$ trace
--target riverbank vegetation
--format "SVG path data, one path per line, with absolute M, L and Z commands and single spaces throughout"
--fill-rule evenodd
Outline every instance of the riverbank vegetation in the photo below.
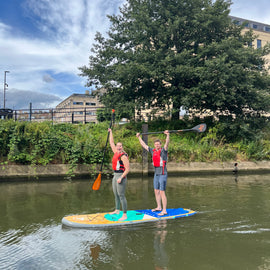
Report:
M 97 124 L 53 124 L 50 122 L 16 122 L 12 120 L 0 120 L 0 160 L 1 164 L 30 164 L 35 165 L 58 164 L 70 164 L 72 168 L 78 164 L 97 164 L 101 163 L 104 148 L 106 140 L 109 123 L 105 122 Z M 209 124 L 205 133 L 195 133 L 191 132 L 183 133 L 171 134 L 169 153 L 169 160 L 179 162 L 198 162 L 249 161 L 270 160 L 270 129 L 269 124 L 265 123 L 263 128 L 257 129 L 253 120 L 253 128 L 249 122 L 241 127 L 236 124 L 227 125 L 220 122 Z M 115 142 L 121 141 L 132 162 L 142 162 L 142 149 L 135 134 L 142 131 L 142 122 L 135 122 L 124 125 L 114 125 L 113 131 Z M 198 119 L 191 122 L 186 120 L 170 121 L 161 120 L 153 121 L 148 123 L 149 131 L 162 131 L 166 129 L 179 129 L 190 128 L 199 123 Z M 165 135 L 160 134 L 149 136 L 148 144 L 152 147 L 154 138 L 160 138 L 164 144 L 165 139 Z M 105 156 L 105 164 L 109 164 L 112 156 L 112 152 L 108 146 Z

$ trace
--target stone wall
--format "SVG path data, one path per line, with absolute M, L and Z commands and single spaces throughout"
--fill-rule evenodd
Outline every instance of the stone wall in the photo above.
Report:
M 50 178 L 51 177 L 63 177 L 67 176 L 69 169 L 69 165 L 65 164 L 52 164 L 45 166 L 17 165 L 0 165 L 0 181 L 4 181 L 10 179 L 30 179 L 40 177 Z M 182 162 L 178 163 L 168 162 L 168 173 L 178 174 L 185 173 L 185 174 L 194 173 L 200 174 L 202 173 L 206 174 L 215 172 L 216 173 L 221 173 L 232 172 L 234 168 L 234 162 L 208 162 L 202 163 L 198 162 L 184 163 Z M 261 161 L 259 162 L 238 162 L 238 167 L 239 173 L 244 172 L 270 172 L 270 161 Z M 148 166 L 143 166 L 142 163 L 130 163 L 130 174 L 152 174 L 154 171 L 153 165 L 148 163 Z M 91 165 L 78 165 L 74 172 L 74 176 L 81 177 L 85 176 L 89 177 L 90 174 L 98 174 L 99 170 L 99 166 L 96 167 L 96 169 Z

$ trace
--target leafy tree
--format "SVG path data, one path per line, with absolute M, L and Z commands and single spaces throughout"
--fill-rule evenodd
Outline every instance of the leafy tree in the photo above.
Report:
M 184 105 L 197 112 L 209 110 L 216 114 L 225 113 L 239 117 L 248 114 L 260 113 L 269 110 L 270 106 L 269 93 L 269 76 L 265 67 L 264 56 L 269 53 L 269 45 L 257 50 L 250 46 L 255 37 L 251 31 L 241 35 L 242 27 L 232 23 L 229 16 L 231 1 L 222 0 L 127 0 L 126 4 L 120 9 L 120 14 L 109 16 L 111 23 L 107 39 L 97 32 L 90 59 L 89 66 L 80 67 L 82 76 L 88 77 L 88 86 L 104 87 L 108 91 L 100 96 L 102 103 L 111 108 L 126 106 L 130 108 L 139 110 L 146 107 L 165 109 L 168 104 L 172 104 L 175 112 L 179 110 L 180 105 Z

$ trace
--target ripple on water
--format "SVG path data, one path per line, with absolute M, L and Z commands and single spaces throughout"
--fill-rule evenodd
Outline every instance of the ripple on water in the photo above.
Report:
M 0 269 L 55 269 L 65 269 L 65 266 L 69 264 L 74 265 L 79 260 L 82 255 L 82 246 L 85 246 L 84 241 L 87 241 L 91 243 L 95 243 L 105 238 L 104 232 L 79 230 L 63 231 L 61 225 L 55 226 L 51 226 L 41 227 L 37 230 L 31 233 L 26 233 L 21 230 L 11 230 L 5 233 L 2 233 L 0 238 L 1 242 L 0 246 L 1 248 Z
M 5 228 L 13 228 L 0 234 L 0 269 L 10 270 L 17 269 L 23 270 L 34 269 L 114 269 L 116 257 L 122 269 L 153 269 L 152 263 L 160 252 L 164 251 L 164 263 L 168 262 L 165 255 L 169 255 L 168 269 L 175 270 L 179 269 L 179 265 L 190 265 L 190 269 L 209 269 L 208 258 L 211 257 L 211 264 L 212 268 L 224 265 L 225 260 L 234 265 L 225 269 L 269 269 L 269 196 L 270 188 L 269 177 L 264 180 L 250 180 L 240 176 L 236 184 L 232 178 L 215 179 L 209 183 L 199 180 L 190 185 L 189 182 L 176 182 L 173 189 L 168 188 L 168 197 L 170 205 L 190 207 L 198 212 L 195 216 L 164 222 L 156 222 L 104 229 L 68 229 L 61 226 L 61 217 L 68 212 L 88 212 L 90 206 L 100 204 L 104 209 L 108 207 L 107 200 L 112 198 L 103 194 L 100 202 L 97 195 L 90 195 L 80 186 L 85 186 L 84 182 L 73 183 L 74 187 L 70 188 L 70 183 L 67 188 L 60 183 L 54 184 L 50 187 L 54 190 L 60 185 L 67 195 L 55 197 L 55 193 L 40 204 L 40 193 L 43 197 L 51 184 L 41 185 L 37 184 L 40 191 L 26 193 L 22 196 L 35 203 L 31 209 L 21 207 L 22 215 L 18 219 L 35 214 L 40 218 L 28 219 L 15 223 L 13 219 L 19 217 L 10 215 L 9 220 L 10 224 L 5 224 Z M 134 209 L 141 203 L 142 195 L 139 191 L 133 203 Z M 154 200 L 152 189 L 147 189 L 143 195 L 148 200 Z M 53 212 L 50 208 L 51 202 L 58 206 Z M 244 252 L 253 256 L 246 256 L 242 259 Z M 194 254 L 199 254 L 194 261 Z M 45 203 L 48 211 L 44 211 Z M 18 209 L 10 209 L 12 213 Z M 68 205 L 68 210 L 64 209 Z

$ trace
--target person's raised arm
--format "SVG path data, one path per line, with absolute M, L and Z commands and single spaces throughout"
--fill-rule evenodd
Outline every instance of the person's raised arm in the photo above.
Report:
M 148 144 L 147 146 L 146 144 L 142 139 L 140 136 L 140 133 L 137 133 L 136 136 L 138 138 L 141 145 L 146 151 L 150 151 L 149 150 Z
M 166 130 L 165 129 L 164 134 L 167 135 L 166 140 L 164 146 L 164 148 L 167 152 L 168 150 L 168 149 L 170 138 L 170 134 L 168 130 Z
M 112 132 L 111 128 L 109 128 L 108 131 L 110 133 L 109 138 L 110 145 L 113 152 L 115 153 L 116 151 L 116 146 L 115 146 Z

